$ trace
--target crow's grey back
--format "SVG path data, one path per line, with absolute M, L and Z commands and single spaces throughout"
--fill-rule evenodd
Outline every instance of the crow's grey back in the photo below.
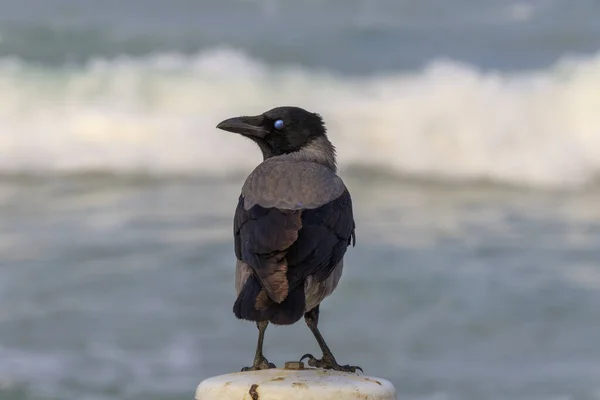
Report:
M 282 159 L 269 159 L 259 165 L 255 169 L 248 177 L 242 189 L 242 195 L 244 199 L 244 208 L 248 210 L 257 204 L 266 208 L 277 207 L 275 208 L 292 210 L 317 208 L 339 197 L 345 191 L 345 186 L 342 180 L 336 173 L 326 166 L 321 164 L 307 161 L 293 161 Z

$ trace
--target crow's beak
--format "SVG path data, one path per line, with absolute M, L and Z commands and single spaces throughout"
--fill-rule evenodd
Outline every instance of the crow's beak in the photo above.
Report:
M 241 116 L 243 117 L 238 117 L 227 119 L 219 123 L 215 128 L 239 134 L 249 137 L 252 137 L 262 139 L 268 134 L 268 131 L 262 127 L 263 117 L 261 116 Z

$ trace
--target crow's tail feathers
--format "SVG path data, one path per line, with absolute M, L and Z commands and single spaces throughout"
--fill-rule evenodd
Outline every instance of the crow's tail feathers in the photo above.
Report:
M 301 282 L 292 289 L 284 300 L 279 304 L 270 299 L 262 288 L 257 278 L 253 275 L 250 275 L 234 304 L 233 309 L 235 316 L 239 319 L 254 321 L 268 321 L 276 325 L 289 325 L 295 323 L 304 315 L 305 307 L 304 282 Z

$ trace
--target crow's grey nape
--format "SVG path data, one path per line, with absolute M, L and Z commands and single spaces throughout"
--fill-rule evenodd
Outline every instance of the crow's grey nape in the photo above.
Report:
M 294 153 L 290 153 L 290 158 L 294 160 L 314 162 L 325 165 L 335 172 L 337 171 L 336 151 L 333 145 L 325 135 L 312 140 L 303 147 Z

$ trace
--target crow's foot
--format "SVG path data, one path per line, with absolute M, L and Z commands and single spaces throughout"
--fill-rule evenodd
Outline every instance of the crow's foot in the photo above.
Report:
M 242 368 L 241 372 L 252 371 L 263 370 L 267 369 L 276 368 L 274 364 L 269 362 L 264 356 L 261 357 L 255 360 L 253 366 L 249 367 L 246 367 Z
M 333 370 L 345 372 L 351 372 L 353 373 L 359 370 L 363 372 L 362 368 L 356 366 L 346 365 L 340 366 L 332 355 L 328 354 L 324 354 L 321 359 L 317 359 L 311 354 L 306 354 L 299 360 L 301 361 L 308 357 L 308 365 L 313 367 Z

